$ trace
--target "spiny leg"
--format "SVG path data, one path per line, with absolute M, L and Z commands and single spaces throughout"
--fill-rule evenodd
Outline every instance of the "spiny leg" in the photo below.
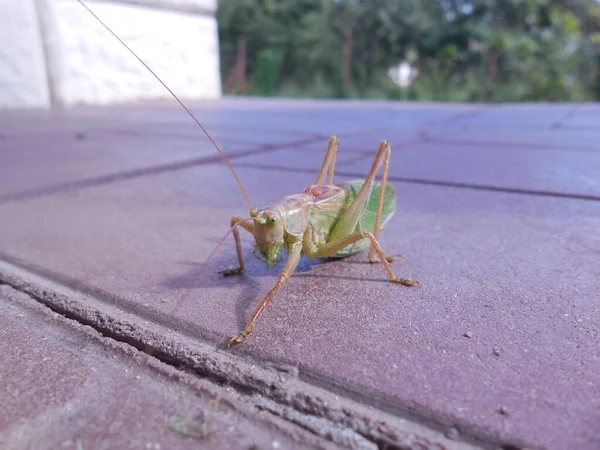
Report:
M 381 165 L 387 151 L 389 145 L 385 140 L 380 142 L 375 158 L 369 171 L 358 193 L 352 202 L 343 213 L 329 236 L 329 241 L 334 242 L 347 236 L 354 232 L 359 222 L 369 198 L 377 171 Z
M 381 220 L 381 212 L 383 205 L 383 196 L 389 170 L 390 147 L 388 141 L 381 141 L 371 167 L 356 197 L 352 203 L 344 213 L 329 236 L 329 243 L 320 248 L 324 248 L 331 243 L 336 243 L 352 236 L 358 236 L 354 232 L 364 211 L 365 206 L 369 198 L 377 171 L 382 164 L 384 167 L 380 192 L 380 197 L 378 201 L 378 211 L 375 232 L 379 231 Z M 371 252 L 377 253 L 390 279 L 395 278 L 402 280 L 406 280 L 411 285 L 421 283 L 393 276 L 389 263 L 395 258 L 385 256 L 375 237 L 370 233 L 366 233 L 372 237 L 371 242 L 370 260 L 371 258 Z M 338 251 L 346 246 L 340 246 L 333 252 L 328 252 L 326 256 L 332 256 Z M 356 242 L 359 238 L 354 238 L 351 243 Z
M 333 179 L 336 162 L 336 158 L 338 149 L 339 141 L 336 136 L 331 136 L 329 139 L 323 162 L 320 169 L 315 182 L 316 185 L 322 185 L 324 182 L 326 175 L 327 175 L 329 185 L 333 184 Z
M 245 338 L 253 329 L 258 318 L 266 306 L 284 283 L 291 277 L 295 270 L 300 259 L 302 246 L 299 242 L 293 249 L 283 269 L 274 285 L 261 302 L 250 317 L 242 331 L 228 340 L 227 347 L 229 348 L 233 345 L 241 343 Z
M 236 247 L 238 262 L 239 266 L 237 268 L 227 269 L 223 270 L 219 272 L 225 276 L 235 275 L 241 273 L 244 269 L 244 262 L 241 244 L 238 227 L 233 228 L 237 224 L 243 220 L 243 218 L 237 216 L 233 216 L 231 220 L 230 225 L 233 229 L 232 231 L 234 238 Z M 243 222 L 238 225 L 242 227 L 251 233 L 253 233 L 253 229 L 254 225 L 252 222 Z
M 373 235 L 377 241 L 381 227 L 381 219 L 383 208 L 384 200 L 388 177 L 391 153 L 391 145 L 388 143 L 383 153 L 383 163 L 381 180 L 380 185 L 380 191 L 378 201 L 375 225 L 374 228 Z M 369 260 L 371 263 L 380 262 L 375 256 L 376 251 L 374 246 L 372 245 L 369 252 Z M 388 262 L 393 262 L 396 257 L 402 257 L 402 255 L 399 254 L 385 257 Z
M 388 277 L 391 282 L 402 284 L 406 286 L 422 285 L 418 280 L 415 280 L 399 277 L 395 275 L 380 245 L 372 233 L 361 231 L 357 231 L 347 236 L 321 246 L 315 251 L 305 248 L 305 253 L 312 258 L 324 258 L 333 256 L 342 249 L 362 239 L 370 239 L 372 247 L 378 255 L 383 265 Z

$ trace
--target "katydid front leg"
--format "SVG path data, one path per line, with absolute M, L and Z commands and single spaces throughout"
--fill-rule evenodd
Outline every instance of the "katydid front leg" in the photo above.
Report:
M 243 342 L 247 335 L 251 333 L 255 325 L 256 321 L 266 306 L 284 283 L 292 276 L 300 260 L 302 247 L 301 242 L 294 244 L 294 245 L 286 263 L 275 284 L 267 294 L 255 310 L 247 322 L 243 330 L 239 333 L 228 340 L 227 345 L 228 348 L 236 344 Z
M 236 247 L 238 262 L 239 266 L 237 268 L 227 269 L 221 271 L 218 273 L 228 276 L 238 274 L 243 271 L 245 266 L 243 256 L 241 244 L 241 240 L 239 234 L 236 224 L 240 223 L 239 225 L 251 233 L 253 233 L 253 229 L 254 225 L 252 222 L 240 222 L 245 219 L 238 216 L 233 216 L 231 220 L 230 226 L 234 229 L 232 231 L 234 238 Z

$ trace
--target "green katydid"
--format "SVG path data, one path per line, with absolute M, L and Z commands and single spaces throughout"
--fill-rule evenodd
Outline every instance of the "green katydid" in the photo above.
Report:
M 324 159 L 314 184 L 305 187 L 301 193 L 288 196 L 276 204 L 257 210 L 252 208 L 249 198 L 238 176 L 224 154 L 208 132 L 186 106 L 146 64 L 105 24 L 82 1 L 78 0 L 166 89 L 203 131 L 222 157 L 235 178 L 246 200 L 251 215 L 246 219 L 236 216 L 231 219 L 231 230 L 235 240 L 238 262 L 238 267 L 222 271 L 225 276 L 240 274 L 244 269 L 244 260 L 238 226 L 254 235 L 256 249 L 260 254 L 259 258 L 271 266 L 282 259 L 281 250 L 287 252 L 289 256 L 274 285 L 257 307 L 242 330 L 227 341 L 228 347 L 242 342 L 252 331 L 260 314 L 285 282 L 292 276 L 303 254 L 311 258 L 344 257 L 352 255 L 370 246 L 369 262 L 381 262 L 390 282 L 397 283 L 407 286 L 421 286 L 417 280 L 397 277 L 389 264 L 395 259 L 385 255 L 377 240 L 381 228 L 391 219 L 396 209 L 396 195 L 394 186 L 387 183 L 391 148 L 386 140 L 380 143 L 372 165 L 365 179 L 333 184 L 338 146 L 338 139 L 332 136 L 329 140 Z M 375 182 L 375 177 L 380 167 L 382 168 L 381 182 Z
M 239 264 L 237 268 L 223 271 L 224 275 L 240 274 L 245 268 L 237 224 L 253 234 L 257 248 L 267 264 L 279 261 L 282 248 L 290 255 L 275 284 L 257 307 L 241 332 L 228 340 L 228 347 L 242 342 L 254 327 L 257 319 L 267 304 L 294 272 L 302 254 L 312 258 L 345 257 L 357 253 L 370 245 L 369 262 L 381 262 L 390 281 L 408 286 L 421 285 L 418 281 L 395 276 L 390 264 L 395 257 L 386 257 L 377 240 L 379 232 L 396 211 L 396 196 L 394 187 L 387 182 L 391 149 L 388 142 L 381 141 L 372 166 L 365 179 L 333 184 L 336 156 L 338 148 L 338 138 L 331 137 L 315 183 L 304 188 L 303 192 L 286 197 L 276 204 L 259 210 L 250 210 L 251 221 L 235 216 L 231 220 Z M 383 164 L 381 182 L 375 182 L 375 175 Z

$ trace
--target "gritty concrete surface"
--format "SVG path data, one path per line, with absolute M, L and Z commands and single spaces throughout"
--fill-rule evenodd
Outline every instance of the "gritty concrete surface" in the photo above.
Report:
M 473 445 L 489 448 L 595 449 L 600 447 L 600 337 L 598 333 L 600 277 L 600 146 L 600 107 L 593 105 L 449 105 L 370 102 L 246 101 L 227 100 L 200 105 L 195 110 L 228 153 L 255 206 L 272 203 L 314 181 L 329 132 L 340 136 L 338 180 L 366 175 L 379 140 L 387 138 L 393 145 L 390 179 L 398 190 L 398 212 L 380 237 L 385 252 L 406 254 L 407 260 L 393 265 L 399 275 L 421 280 L 421 290 L 388 284 L 381 266 L 368 264 L 366 254 L 329 262 L 302 260 L 297 272 L 268 307 L 248 341 L 233 350 L 224 350 L 223 341 L 240 329 L 262 295 L 271 287 L 281 266 L 271 269 L 252 257 L 251 236 L 242 234 L 248 266 L 243 276 L 223 279 L 216 271 L 235 264 L 234 244 L 229 237 L 208 266 L 203 263 L 227 230 L 230 216 L 247 214 L 245 202 L 229 172 L 182 113 L 169 106 L 128 107 L 3 116 L 0 145 L 0 280 L 75 321 L 91 326 L 113 340 L 125 342 L 173 367 L 190 370 L 213 383 L 229 383 L 253 405 L 336 445 L 355 447 L 368 444 L 401 448 L 449 448 Z

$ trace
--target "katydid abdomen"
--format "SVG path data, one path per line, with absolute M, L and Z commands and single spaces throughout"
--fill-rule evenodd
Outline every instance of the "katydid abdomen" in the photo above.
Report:
M 333 186 L 321 186 L 315 185 L 306 187 L 304 191 L 312 193 L 317 190 L 322 190 L 322 195 L 315 198 L 308 212 L 309 230 L 313 246 L 318 247 L 328 242 L 331 234 L 345 211 L 354 202 L 365 180 L 354 180 L 337 184 Z M 351 231 L 364 231 L 372 233 L 375 231 L 377 212 L 381 186 L 379 182 L 374 182 L 357 224 Z M 389 221 L 396 211 L 396 194 L 394 186 L 387 184 L 386 186 L 381 215 L 381 228 Z M 369 247 L 370 243 L 368 239 L 362 239 L 346 247 L 329 257 L 334 258 L 343 258 L 354 254 Z

